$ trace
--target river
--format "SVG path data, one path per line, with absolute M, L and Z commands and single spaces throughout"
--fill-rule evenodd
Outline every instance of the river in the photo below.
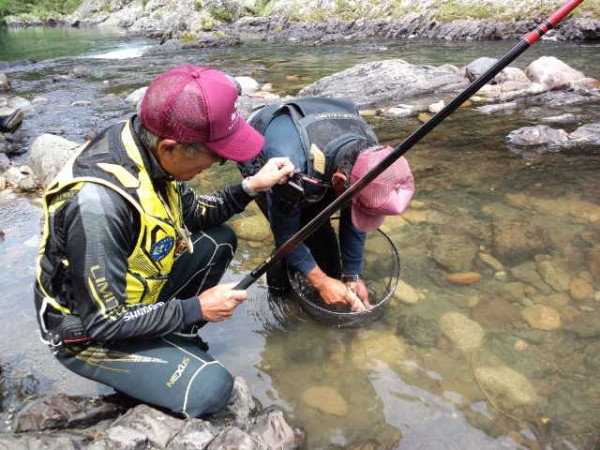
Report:
M 550 297 L 564 321 L 557 331 L 532 330 L 521 319 L 520 312 L 533 300 L 510 297 L 511 287 L 523 281 L 513 268 L 545 259 L 565 261 L 572 275 L 590 278 L 584 261 L 589 250 L 600 245 L 600 226 L 563 211 L 568 204 L 600 206 L 600 149 L 592 147 L 526 160 L 508 151 L 504 138 L 511 131 L 556 113 L 542 107 L 499 116 L 484 116 L 466 108 L 458 111 L 407 155 L 416 177 L 415 206 L 402 224 L 391 223 L 385 228 L 402 255 L 402 278 L 419 292 L 422 300 L 413 306 L 394 301 L 383 319 L 365 329 L 338 329 L 321 325 L 304 315 L 291 297 L 283 311 L 273 306 L 262 281 L 251 287 L 249 297 L 229 322 L 207 325 L 203 334 L 214 354 L 235 374 L 245 377 L 263 406 L 278 405 L 286 411 L 291 422 L 307 430 L 308 448 L 348 448 L 358 443 L 375 442 L 383 448 L 461 449 L 504 448 L 593 448 L 600 425 L 600 370 L 598 333 L 599 301 L 574 302 L 564 293 L 559 300 L 544 292 L 531 296 L 536 303 Z M 287 44 L 250 43 L 227 49 L 188 50 L 166 55 L 145 55 L 154 42 L 96 30 L 29 29 L 0 33 L 0 61 L 13 61 L 5 70 L 17 94 L 27 98 L 47 97 L 48 103 L 28 111 L 21 132 L 27 143 L 46 131 L 81 142 L 86 132 L 99 129 L 132 113 L 121 98 L 170 66 L 187 63 L 212 65 L 234 75 L 250 75 L 261 83 L 270 82 L 277 93 L 293 95 L 302 87 L 319 78 L 363 62 L 397 57 L 418 65 L 465 64 L 480 56 L 501 57 L 514 42 L 357 42 L 315 47 Z M 0 352 L 5 385 L 4 408 L 30 395 L 62 391 L 71 394 L 98 395 L 111 390 L 71 374 L 57 363 L 39 340 L 31 293 L 42 216 L 38 198 L 3 194 L 0 198 L 0 228 L 6 235 L 0 246 L 0 309 Z M 504 262 L 508 274 L 504 278 L 478 262 L 482 281 L 464 287 L 444 282 L 442 272 L 431 256 L 440 240 L 450 237 L 476 242 L 482 253 L 492 253 L 491 235 L 501 221 L 516 214 L 527 219 L 528 229 L 514 228 L 516 237 L 535 228 L 547 237 L 547 246 Z M 476 354 L 464 354 L 443 336 L 431 347 L 410 346 L 395 332 L 402 315 L 418 316 L 434 324 L 446 313 L 459 313 L 483 325 L 484 343 Z M 514 64 L 521 68 L 542 55 L 554 55 L 589 76 L 600 78 L 600 45 L 540 41 Z M 515 404 L 513 385 L 491 391 L 474 371 L 480 368 L 509 368 L 525 377 L 535 393 L 535 401 Z M 238 280 L 268 256 L 271 244 L 251 245 L 243 240 L 225 280 Z M 384 142 L 396 145 L 420 124 L 415 118 L 386 119 L 369 119 Z M 316 386 L 341 396 L 347 408 L 340 416 L 308 407 L 305 393 Z M 193 186 L 204 193 L 240 179 L 232 163 L 200 176 Z M 560 126 L 569 130 L 600 119 L 600 104 L 565 107 L 577 118 Z M 83 78 L 63 78 L 77 66 L 90 72 Z M 76 100 L 89 100 L 89 106 L 71 107 Z M 587 334 L 582 328 L 583 320 L 593 331 Z M 597 301 L 600 281 L 594 279 Z M 26 163 L 26 153 L 15 160 Z M 243 216 L 257 214 L 251 207 Z M 32 59 L 37 63 L 13 62 Z

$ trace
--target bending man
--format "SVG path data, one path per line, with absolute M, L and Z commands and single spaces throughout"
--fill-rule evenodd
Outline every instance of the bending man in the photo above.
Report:
M 239 165 L 243 174 L 252 175 L 272 157 L 288 157 L 298 171 L 288 184 L 274 187 L 265 195 L 259 196 L 257 201 L 268 218 L 277 246 L 281 245 L 318 214 L 323 208 L 346 190 L 349 185 L 362 177 L 393 149 L 380 145 L 371 127 L 362 120 L 355 105 L 347 100 L 315 97 L 292 100 L 283 104 L 265 107 L 252 115 L 250 122 L 265 138 L 265 147 L 258 157 L 251 161 Z M 369 306 L 368 291 L 361 277 L 366 232 L 375 230 L 382 224 L 386 215 L 400 214 L 407 206 L 414 192 L 413 178 L 407 161 L 402 157 L 353 198 L 351 206 L 342 209 L 339 227 L 339 243 L 331 223 L 327 222 L 287 255 L 286 262 L 295 270 L 300 271 L 316 289 L 325 303 L 346 305 L 353 311 L 360 311 Z M 267 276 L 270 287 L 284 289 L 288 287 L 286 269 L 277 266 Z

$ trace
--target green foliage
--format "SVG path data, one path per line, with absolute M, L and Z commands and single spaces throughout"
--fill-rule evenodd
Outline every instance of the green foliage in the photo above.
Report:
M 70 14 L 78 8 L 83 0 L 0 0 L 0 17 L 15 15 L 29 14 L 33 16 L 38 17 L 44 20 L 57 14 Z
M 179 41 L 186 43 L 193 42 L 196 40 L 196 36 L 192 33 L 186 32 L 187 33 L 183 33 L 179 38 Z
M 214 5 L 208 9 L 211 16 L 220 21 L 224 22 L 228 22 L 228 23 L 233 21 L 233 13 L 225 6 Z
M 270 0 L 256 0 L 255 5 L 255 11 L 257 15 L 262 16 L 267 16 L 269 11 L 269 7 L 271 3 L 275 3 Z
M 444 21 L 448 21 L 460 19 L 478 19 L 499 18 L 507 12 L 507 7 L 503 6 L 493 6 L 485 4 L 472 4 L 468 5 L 456 0 L 451 0 L 447 1 L 443 0 L 437 5 L 435 16 L 438 20 Z

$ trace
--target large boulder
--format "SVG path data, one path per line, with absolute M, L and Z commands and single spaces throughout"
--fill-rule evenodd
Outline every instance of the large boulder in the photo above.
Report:
M 389 106 L 434 93 L 439 97 L 446 93 L 450 93 L 463 88 L 467 85 L 467 80 L 455 74 L 452 70 L 428 66 L 419 66 L 408 63 L 400 59 L 394 59 L 361 64 L 323 78 L 301 90 L 299 96 L 306 96 L 347 97 L 362 107 L 368 106 L 375 107 Z
M 31 146 L 29 160 L 29 166 L 43 187 L 46 187 L 49 183 L 58 173 L 70 158 L 76 154 L 80 144 L 52 134 L 43 134 L 34 141 Z
M 586 79 L 586 76 L 581 72 L 569 66 L 555 57 L 544 56 L 532 62 L 526 70 L 527 75 L 531 80 L 544 86 L 547 90 L 564 89 L 579 85 Z

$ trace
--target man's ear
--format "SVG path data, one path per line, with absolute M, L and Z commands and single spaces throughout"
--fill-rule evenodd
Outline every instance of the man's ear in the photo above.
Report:
M 169 139 L 160 139 L 157 144 L 156 151 L 158 157 L 161 158 L 170 156 L 174 150 L 177 143 L 176 141 Z

